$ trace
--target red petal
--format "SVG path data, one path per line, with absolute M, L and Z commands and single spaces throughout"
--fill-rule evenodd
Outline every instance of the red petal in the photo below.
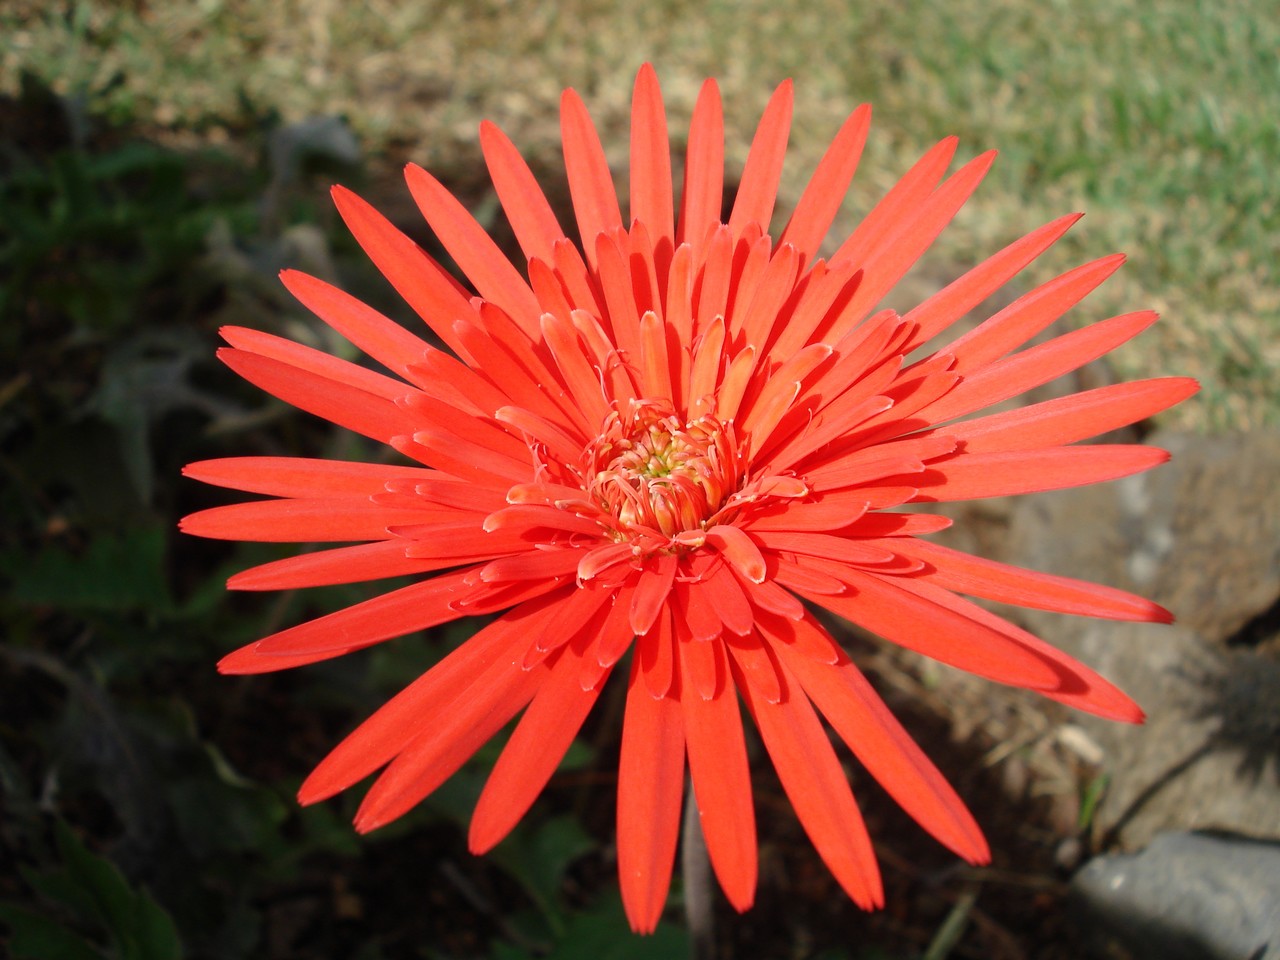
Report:
M 606 329 L 611 332 L 614 344 L 621 353 L 624 362 L 638 369 L 641 351 L 641 343 L 639 329 L 640 315 L 630 262 L 627 251 L 630 239 L 619 229 L 612 232 L 598 235 L 594 244 L 599 282 L 607 307 Z
M 309 498 L 346 495 L 367 497 L 385 490 L 387 483 L 406 478 L 428 480 L 439 475 L 435 471 L 421 468 L 329 460 L 286 457 L 237 457 L 196 462 L 183 467 L 183 475 L 208 484 L 279 497 Z
M 646 63 L 638 71 L 634 86 L 631 116 L 630 217 L 646 225 L 656 250 L 662 246 L 668 258 L 674 247 L 674 237 L 671 159 L 665 111 L 656 74 L 652 66 Z
M 919 489 L 917 502 L 947 502 L 1061 489 L 1116 479 L 1149 469 L 1167 462 L 1169 455 L 1163 450 L 1138 445 L 1101 445 L 1097 446 L 1054 448 L 1006 453 L 959 454 L 952 460 L 931 464 L 925 472 L 910 479 Z
M 316 662 L 370 646 L 388 639 L 451 621 L 470 612 L 456 607 L 455 602 L 471 593 L 467 580 L 474 567 L 416 583 L 274 634 L 231 655 L 219 663 L 219 671 L 242 673 L 268 672 L 277 669 L 276 661 L 306 655 Z M 548 593 L 558 586 L 554 581 L 543 585 Z
M 908 579 L 903 581 L 904 588 L 930 601 L 954 611 L 1001 634 L 1043 659 L 1057 674 L 1058 681 L 1052 689 L 1039 689 L 1038 693 L 1071 707 L 1111 720 L 1140 724 L 1144 718 L 1142 710 L 1124 693 L 1092 670 L 1033 635 L 974 603 L 924 581 Z
M 481 148 L 497 194 L 518 241 L 527 259 L 537 258 L 549 262 L 553 259 L 555 241 L 565 236 L 564 232 L 535 177 L 512 143 L 501 130 L 487 120 L 480 124 Z
M 846 260 L 861 266 L 877 249 L 881 248 L 894 231 L 924 204 L 950 163 L 958 143 L 957 137 L 947 137 L 927 151 L 876 205 L 829 261 L 834 265 Z
M 995 630 L 921 596 L 911 588 L 912 581 L 893 582 L 850 568 L 835 568 L 827 571 L 852 587 L 856 592 L 850 595 L 832 596 L 798 590 L 802 596 L 868 630 L 902 646 L 958 668 L 1005 684 L 1039 690 L 1052 690 L 1059 685 L 1060 676 L 1046 661 Z
M 793 102 L 793 83 L 786 79 L 774 92 L 763 114 L 754 137 L 742 175 L 728 224 L 734 239 L 740 237 L 749 223 L 757 223 L 767 230 L 770 221 L 781 176 L 791 121 Z
M 527 671 L 512 662 L 501 664 L 499 670 L 488 673 L 454 699 L 447 711 L 438 709 L 419 717 L 416 726 L 420 732 L 380 775 L 362 801 L 355 818 L 356 829 L 364 834 L 400 817 L 436 789 L 528 703 L 545 680 L 546 667 L 537 667 Z
M 616 189 L 597 133 L 584 104 L 576 92 L 569 88 L 561 97 L 561 129 L 566 171 L 583 247 L 593 266 L 596 249 L 596 238 L 601 234 L 623 226 Z
M 1140 421 L 1180 402 L 1195 393 L 1200 385 L 1190 378 L 1161 378 L 1107 386 L 947 426 L 944 432 L 963 443 L 965 453 L 1028 450 L 1073 443 Z
M 919 324 L 918 330 L 912 337 L 909 349 L 928 341 L 981 303 L 1054 243 L 1080 218 L 1081 214 L 1070 214 L 1053 221 L 1014 242 L 921 303 L 906 314 L 905 320 Z
M 778 704 L 783 696 L 781 680 L 774 662 L 766 650 L 759 634 L 754 631 L 748 636 L 725 635 L 725 644 L 736 666 L 735 674 L 740 687 L 744 682 L 752 688 L 752 695 L 762 699 L 771 704 Z
M 850 185 L 864 147 L 871 120 L 871 107 L 865 104 L 858 107 L 847 119 L 829 146 L 799 200 L 788 224 L 781 235 L 780 244 L 792 243 L 808 261 L 815 255 L 832 224 Z
M 867 542 L 860 537 L 836 536 L 813 532 L 773 531 L 757 531 L 753 534 L 762 547 L 768 550 L 819 557 L 848 564 L 880 564 L 890 562 L 895 556 L 894 550 L 881 544 Z
M 487 583 L 494 583 L 562 577 L 575 572 L 583 551 L 575 548 L 533 550 L 514 556 L 500 558 L 487 563 L 480 573 L 480 579 Z
M 965 373 L 976 371 L 1026 343 L 1069 310 L 1114 273 L 1124 262 L 1124 255 L 1116 254 L 1082 265 L 1038 287 L 965 334 L 948 346 L 946 352 L 956 358 L 956 370 Z
M 801 265 L 800 253 L 793 247 L 784 244 L 770 259 L 748 302 L 736 301 L 733 320 L 745 344 L 754 345 L 762 351 L 767 343 L 772 340 L 781 310 L 793 291 Z
M 487 679 L 525 673 L 518 666 L 511 668 L 530 635 L 552 627 L 557 622 L 564 594 L 536 599 L 517 607 L 478 632 L 371 715 L 318 765 L 299 790 L 299 802 L 312 804 L 340 792 L 390 761 L 426 729 L 426 722 L 438 715 L 447 716 L 457 702 L 465 702 L 467 692 Z
M 466 360 L 467 356 L 453 330 L 455 320 L 474 318 L 474 312 L 459 284 L 413 242 L 366 202 L 347 189 L 335 185 L 332 196 L 342 218 L 364 251 L 410 306 L 448 346 Z
M 424 573 L 456 565 L 452 560 L 428 560 L 406 557 L 404 542 L 397 540 L 387 540 L 308 553 L 252 567 L 232 576 L 227 583 L 228 589 L 263 591 L 343 584 Z
M 947 590 L 1020 606 L 1079 615 L 1129 621 L 1170 623 L 1173 618 L 1169 612 L 1155 603 L 1126 592 L 1101 585 L 1024 569 L 974 556 L 933 543 L 916 540 L 906 541 L 884 540 L 879 542 L 905 556 L 920 559 L 933 568 L 924 578 Z
M 599 424 L 604 422 L 609 410 L 600 371 L 588 362 L 588 357 L 578 333 L 572 324 L 551 314 L 544 314 L 541 321 L 543 337 L 552 354 L 572 397 L 582 410 L 588 422 Z
M 583 656 L 575 643 L 564 650 L 551 667 L 550 671 L 499 757 L 477 802 L 471 821 L 468 844 L 472 853 L 484 854 L 506 836 L 532 804 L 554 772 L 598 697 L 603 684 L 585 692 L 578 684 L 578 671 Z
M 869 507 L 869 501 L 855 490 L 823 494 L 820 499 L 768 508 L 751 513 L 742 522 L 742 526 L 751 533 L 776 530 L 805 531 L 830 531 L 845 528 L 858 521 L 865 515 Z
M 724 147 L 722 107 L 718 88 L 714 80 L 708 79 L 703 83 L 693 113 L 689 133 L 677 241 L 691 244 L 695 263 L 701 263 L 701 248 L 711 228 L 720 222 L 723 199 Z
M 255 501 L 212 508 L 189 515 L 180 521 L 180 529 L 185 533 L 206 538 L 258 542 L 309 542 L 383 540 L 392 537 L 389 528 L 407 524 L 433 523 L 457 517 L 458 512 L 423 504 L 421 509 L 402 509 L 385 507 L 366 499 L 287 499 Z
M 618 770 L 617 829 L 618 867 L 624 907 L 633 931 L 647 934 L 654 930 L 664 908 L 671 877 L 678 834 L 684 778 L 685 757 L 684 734 L 678 689 L 667 697 L 653 698 L 643 679 L 639 660 L 633 662 L 629 685 Z
M 913 537 L 938 532 L 953 526 L 953 521 L 946 517 L 934 514 L 877 513 L 868 515 L 858 520 L 853 529 L 847 532 L 851 535 L 870 537 Z
M 217 351 L 218 357 L 242 377 L 265 391 L 302 410 L 373 439 L 388 443 L 393 437 L 411 434 L 415 427 L 414 417 L 391 400 L 345 382 L 337 381 L 277 360 L 237 349 L 224 348 Z M 406 386 L 403 392 L 408 393 L 411 389 Z
M 863 318 L 898 281 L 933 242 L 967 200 L 990 168 L 996 155 L 993 151 L 976 157 L 943 183 L 924 201 L 906 215 L 889 238 L 861 261 L 865 275 L 831 332 L 837 337 Z M 838 252 L 833 261 L 848 255 Z
M 929 831 L 938 840 L 971 863 L 987 863 L 990 858 L 988 847 L 976 822 L 960 798 L 896 720 L 855 665 L 842 654 L 837 665 L 821 664 L 803 655 L 788 637 L 772 648 L 850 749 L 906 812 Z M 810 619 L 794 626 L 795 633 L 808 631 L 825 633 L 817 623 Z
M 633 632 L 638 635 L 647 634 L 658 619 L 660 613 L 666 609 L 668 596 L 675 579 L 678 561 L 674 555 L 659 555 L 645 564 L 640 573 L 632 600 L 630 615 L 630 622 Z
M 536 334 L 538 317 L 542 311 L 528 285 L 485 230 L 453 195 L 430 174 L 414 163 L 405 168 L 405 177 L 414 200 L 437 237 L 481 296 L 502 308 L 530 335 Z
M 720 552 L 725 561 L 749 580 L 755 583 L 761 583 L 765 578 L 766 574 L 764 561 L 759 548 L 753 539 L 737 526 L 731 525 L 716 525 L 706 530 L 706 543 Z
M 707 594 L 701 589 L 702 585 L 699 581 L 703 573 L 698 573 L 687 583 L 677 583 L 671 595 L 676 605 L 677 614 L 689 636 L 697 642 L 709 642 L 719 637 L 723 627 L 722 620 L 716 611 L 706 602 Z
M 714 698 L 705 699 L 683 686 L 682 704 L 689 763 L 696 803 L 712 866 L 729 902 L 740 912 L 750 908 L 754 898 L 757 870 L 756 834 L 749 769 L 737 698 L 732 683 L 724 682 Z M 683 639 L 680 643 L 682 674 L 689 669 L 688 654 L 694 650 L 717 651 L 723 668 L 724 655 L 717 643 L 705 644 Z
M 295 270 L 286 270 L 281 273 L 281 280 L 288 290 L 305 306 L 364 352 L 404 378 L 413 381 L 417 379 L 410 369 L 410 365 L 420 362 L 432 348 L 424 341 L 385 316 L 341 290 L 319 279 Z
M 991 364 L 969 375 L 946 395 L 929 407 L 923 414 L 930 422 L 937 423 L 973 412 L 1024 392 L 1080 367 L 1115 348 L 1140 333 L 1156 321 L 1157 315 L 1149 310 L 1112 318 L 1063 335 Z
M 879 871 L 866 829 L 847 781 L 825 731 L 799 685 L 788 674 L 785 698 L 775 705 L 758 696 L 750 685 L 739 684 L 783 787 L 805 829 L 822 858 L 847 894 L 864 910 L 883 907 L 884 897 Z
M 644 673 L 645 684 L 651 696 L 658 699 L 674 694 L 675 651 L 671 609 L 669 605 L 659 613 L 655 629 L 648 634 L 637 638 L 637 659 Z

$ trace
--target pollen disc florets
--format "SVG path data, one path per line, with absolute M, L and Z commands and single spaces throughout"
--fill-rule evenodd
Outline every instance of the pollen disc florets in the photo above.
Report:
M 632 400 L 625 410 L 612 412 L 603 425 L 599 438 L 588 448 L 585 472 L 591 502 L 613 519 L 620 539 L 632 533 L 660 534 L 669 539 L 685 532 L 703 530 L 740 488 L 744 469 L 733 425 L 708 414 L 687 422 L 665 401 Z

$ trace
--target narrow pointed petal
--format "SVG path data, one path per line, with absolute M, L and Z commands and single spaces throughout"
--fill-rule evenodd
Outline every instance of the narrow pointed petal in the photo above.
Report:
M 724 147 L 723 115 L 719 90 L 714 80 L 707 79 L 701 88 L 692 117 L 688 141 L 677 242 L 690 244 L 694 252 L 694 262 L 700 263 L 702 258 L 699 254 L 709 232 L 720 220 L 723 201 Z
M 1063 704 L 1106 719 L 1130 723 L 1141 723 L 1144 719 L 1143 711 L 1129 697 L 1099 674 L 1030 633 L 1018 627 L 992 612 L 929 582 L 916 579 L 903 579 L 903 588 L 931 602 L 955 612 L 998 633 L 1039 657 L 1058 675 L 1053 688 L 1037 689 L 1038 693 Z
M 765 564 L 759 548 L 753 540 L 736 525 L 716 525 L 706 531 L 706 543 L 718 550 L 727 563 L 749 580 L 755 583 L 761 583 L 766 577 Z
M 1157 604 L 1121 590 L 1070 578 L 1028 570 L 985 559 L 923 540 L 904 541 L 874 541 L 905 556 L 923 560 L 932 570 L 923 576 L 942 588 L 1003 603 L 1070 614 L 1128 621 L 1170 623 L 1173 618 L 1169 612 Z
M 683 629 L 691 639 L 703 643 L 712 641 L 720 636 L 723 626 L 723 621 L 715 609 L 705 602 L 707 594 L 701 591 L 702 584 L 696 578 L 686 584 L 677 584 L 671 595 L 674 599 Z M 695 681 L 706 675 L 701 675 L 697 678 L 690 678 L 689 684 L 703 692 L 708 692 L 708 687 Z M 713 673 L 709 679 L 712 684 L 717 682 Z M 702 576 L 701 572 L 695 576 Z
M 930 465 L 924 473 L 913 477 L 911 481 L 918 489 L 917 502 L 948 502 L 1062 489 L 1117 479 L 1150 469 L 1168 461 L 1169 454 L 1159 449 L 1134 445 L 1101 445 L 1093 446 L 1053 448 L 1042 450 L 969 454 L 958 455 L 955 459 Z
M 912 338 L 912 347 L 924 343 L 947 328 L 995 292 L 1055 242 L 1080 218 L 1081 214 L 1072 214 L 1057 219 L 1011 244 L 918 305 L 906 314 L 904 319 L 919 324 L 918 331 Z
M 316 662 L 455 619 L 462 614 L 450 604 L 468 591 L 464 571 L 416 583 L 274 634 L 247 646 L 220 661 L 219 670 L 224 673 L 255 673 L 275 670 L 279 661 L 301 655 L 309 656 Z
M 468 843 L 471 853 L 484 854 L 505 837 L 526 812 L 553 774 L 599 695 L 602 685 L 584 691 L 578 683 L 578 671 L 583 657 L 574 643 L 562 653 L 552 666 L 496 763 L 477 802 L 471 821 Z
M 362 248 L 410 307 L 423 319 L 443 342 L 465 359 L 467 355 L 454 335 L 452 325 L 456 320 L 470 318 L 474 313 L 463 290 L 432 258 L 367 203 L 349 190 L 335 186 L 331 194 L 344 221 Z
M 394 402 L 407 395 L 417 392 L 396 379 L 296 342 L 259 331 L 231 325 L 220 328 L 219 332 L 223 339 L 238 351 L 279 361 L 291 367 L 331 380 L 343 383 Z
M 641 572 L 632 599 L 630 615 L 630 621 L 633 632 L 638 635 L 647 634 L 666 608 L 668 597 L 676 576 L 678 559 L 671 555 L 660 555 L 649 562 Z
M 431 523 L 458 516 L 457 512 L 434 509 L 425 504 L 419 509 L 386 507 L 365 499 L 316 498 L 252 501 L 211 508 L 188 515 L 181 520 L 180 529 L 187 534 L 215 539 L 255 542 L 329 542 L 391 539 L 390 529 L 399 525 Z
M 864 147 L 871 120 L 871 106 L 863 103 L 850 115 L 828 148 L 805 189 L 786 228 L 781 235 L 780 244 L 792 244 L 799 250 L 806 262 L 814 257 L 832 224 L 850 185 Z
M 759 634 L 754 631 L 744 636 L 726 635 L 725 645 L 735 665 L 734 676 L 740 687 L 743 683 L 751 687 L 752 696 L 771 704 L 778 704 L 783 698 L 783 685 L 776 662 L 769 654 Z
M 413 418 L 393 402 L 347 383 L 327 378 L 273 359 L 231 348 L 218 350 L 218 357 L 242 377 L 265 391 L 298 408 L 360 434 L 385 443 L 395 437 L 411 434 L 415 426 Z
M 296 299 L 361 350 L 407 380 L 416 380 L 408 365 L 421 361 L 430 348 L 427 343 L 390 319 L 343 291 L 319 279 L 296 270 L 286 270 L 281 273 L 281 281 Z
M 967 373 L 980 369 L 1029 341 L 1080 301 L 1119 269 L 1125 259 L 1123 255 L 1112 255 L 1078 267 L 1036 288 L 956 340 L 945 349 L 956 358 L 956 370 Z
M 553 260 L 555 242 L 564 236 L 564 232 L 535 177 L 510 140 L 492 123 L 484 120 L 479 127 L 481 148 L 497 194 L 526 259 L 537 258 L 549 263 Z
M 406 180 L 416 204 L 438 238 L 481 296 L 502 308 L 530 335 L 536 334 L 538 316 L 542 312 L 528 285 L 486 231 L 451 193 L 430 174 L 415 164 L 409 164 L 405 171 Z
M 972 160 L 946 181 L 903 221 L 887 240 L 863 261 L 864 277 L 832 331 L 835 336 L 841 335 L 864 317 L 901 278 L 928 248 L 965 203 L 988 171 L 995 158 L 995 152 L 988 152 Z
M 1051 381 L 1094 360 L 1147 329 L 1158 317 L 1153 311 L 1141 311 L 1108 319 L 1060 336 L 993 363 L 969 375 L 950 392 L 930 405 L 926 412 L 930 420 L 936 423 L 977 411 Z
M 624 908 L 633 931 L 648 934 L 655 929 L 667 899 L 680 825 L 685 763 L 684 728 L 678 689 L 664 697 L 653 698 L 643 678 L 639 659 L 633 661 L 627 696 L 618 771 L 617 828 L 618 866 Z
M 902 646 L 958 668 L 1006 684 L 1040 690 L 1053 690 L 1059 683 L 1059 675 L 1043 659 L 988 627 L 910 592 L 906 586 L 849 568 L 828 571 L 853 588 L 849 595 L 835 596 L 799 591 L 802 596 L 868 630 Z
M 870 501 L 860 495 L 857 490 L 825 494 L 818 499 L 791 505 L 781 506 L 755 512 L 742 524 L 745 529 L 752 532 L 773 530 L 826 532 L 848 527 L 864 516 L 870 506 Z
M 674 248 L 674 207 L 670 153 L 665 110 L 656 74 L 652 66 L 645 63 L 637 74 L 632 100 L 631 127 L 630 218 L 646 225 L 655 249 L 665 249 L 668 259 Z
M 788 675 L 786 697 L 776 704 L 757 696 L 749 684 L 742 683 L 743 693 L 783 787 L 814 846 L 843 889 L 863 910 L 883 907 L 884 897 L 879 871 L 866 828 L 843 771 L 818 718 L 800 686 Z
M 561 100 L 561 128 L 566 171 L 583 247 L 591 264 L 595 265 L 596 241 L 600 235 L 623 226 L 616 190 L 597 132 L 581 99 L 575 91 L 566 89 Z
M 538 667 L 525 671 L 513 662 L 502 664 L 500 668 L 461 692 L 447 711 L 437 709 L 415 718 L 420 732 L 380 775 L 363 799 L 355 818 L 356 829 L 362 833 L 372 831 L 402 816 L 431 793 L 454 773 L 532 699 L 546 678 L 546 667 Z
M 858 669 L 842 652 L 836 666 L 823 665 L 802 654 L 798 644 L 784 640 L 773 645 L 772 649 L 853 753 L 908 814 L 951 850 L 973 863 L 987 863 L 991 855 L 981 831 L 961 799 L 897 721 Z M 813 619 L 807 619 L 792 628 L 798 633 L 804 631 L 825 632 Z
M 954 155 L 958 142 L 957 138 L 949 137 L 942 140 L 923 155 L 917 162 L 872 209 L 854 232 L 829 260 L 833 265 L 847 260 L 860 265 L 867 260 L 874 251 L 882 247 L 895 230 L 908 219 L 910 214 L 919 209 L 938 184 Z
M 371 496 L 384 490 L 388 482 L 402 479 L 427 480 L 437 476 L 435 471 L 421 468 L 331 460 L 285 457 L 237 457 L 194 462 L 183 469 L 184 476 L 209 484 L 249 492 L 281 497 L 315 498 L 321 496 Z
M 312 804 L 340 792 L 381 767 L 402 751 L 423 730 L 423 719 L 438 710 L 445 712 L 476 683 L 509 670 L 531 634 L 554 628 L 564 595 L 553 595 L 524 603 L 486 626 L 372 714 L 319 764 L 299 789 L 299 801 L 304 804 Z M 513 673 L 524 673 L 517 665 Z
M 962 444 L 966 453 L 1030 450 L 1076 443 L 1148 418 L 1188 398 L 1198 390 L 1199 384 L 1191 378 L 1170 377 L 1115 384 L 947 426 L 944 431 Z
M 590 422 L 602 424 L 609 411 L 600 370 L 591 365 L 578 334 L 572 324 L 550 314 L 544 314 L 541 321 L 543 337 L 551 352 L 572 396 Z
M 733 684 L 725 682 L 717 695 L 709 700 L 686 692 L 681 698 L 689 761 L 695 799 L 712 867 L 731 905 L 740 912 L 749 908 L 754 900 L 757 871 L 756 832 L 748 761 L 737 699 Z M 716 645 L 682 641 L 681 646 L 683 674 L 690 645 L 716 650 Z
M 406 556 L 404 542 L 396 540 L 387 540 L 307 553 L 252 567 L 230 577 L 227 583 L 228 589 L 256 591 L 297 589 L 306 587 L 335 585 L 425 573 L 455 565 L 455 561 L 428 560 Z
M 741 236 L 749 223 L 757 223 L 767 229 L 771 218 L 781 176 L 791 122 L 793 103 L 793 83 L 787 79 L 776 89 L 764 111 L 749 152 L 728 224 L 735 239 Z
M 667 350 L 667 329 L 665 323 L 652 311 L 646 311 L 640 321 L 640 354 L 639 359 L 641 388 L 647 398 L 673 400 L 672 372 Z

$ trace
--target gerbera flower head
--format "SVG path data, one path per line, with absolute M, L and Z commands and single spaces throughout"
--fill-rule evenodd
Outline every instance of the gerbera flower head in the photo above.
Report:
M 385 374 L 265 333 L 228 327 L 222 359 L 244 378 L 293 405 L 394 448 L 388 463 L 252 457 L 192 463 L 188 476 L 272 498 L 205 510 L 183 520 L 184 531 L 213 538 L 354 543 L 250 568 L 230 579 L 231 588 L 267 591 L 410 575 L 412 584 L 270 636 L 225 657 L 224 673 L 257 673 L 317 662 L 465 616 L 498 615 L 364 722 L 302 784 L 300 801 L 316 803 L 381 770 L 356 815 L 359 830 L 375 829 L 414 807 L 512 719 L 521 716 L 475 807 L 469 842 L 478 853 L 501 841 L 544 787 L 611 674 L 622 664 L 627 692 L 617 791 L 617 850 L 624 905 L 635 930 L 652 930 L 666 902 L 687 766 L 715 876 L 736 909 L 752 904 L 756 880 L 755 826 L 740 701 L 744 703 L 804 828 L 848 896 L 867 909 L 884 900 L 873 849 L 821 717 L 903 808 L 942 843 L 972 863 L 988 860 L 988 846 L 965 805 L 892 716 L 814 612 L 822 609 L 926 656 L 1104 717 L 1138 722 L 1141 711 L 1108 681 L 966 597 L 1118 620 L 1168 621 L 1160 606 L 1114 589 L 1018 569 L 945 548 L 925 538 L 950 522 L 912 505 L 1056 489 L 1121 477 L 1163 463 L 1165 453 L 1138 445 L 1075 446 L 1076 442 L 1149 416 L 1190 395 L 1196 384 L 1180 377 L 1119 384 L 995 414 L 972 415 L 1094 360 L 1152 324 L 1152 312 L 1125 314 L 1020 350 L 1120 266 L 1121 257 L 1103 257 L 1046 282 L 932 354 L 919 351 L 1048 248 L 1077 218 L 1069 215 L 1032 231 L 904 314 L 876 307 L 961 207 L 993 161 L 985 153 L 946 177 L 957 144 L 951 138 L 930 149 L 829 257 L 819 256 L 866 139 L 871 110 L 861 106 L 841 128 L 777 240 L 768 234 L 787 141 L 793 90 L 779 86 L 760 121 L 728 220 L 722 223 L 723 121 L 716 84 L 706 82 L 693 111 L 677 217 L 665 114 L 654 70 L 644 66 L 636 79 L 632 114 L 629 217 L 624 219 L 603 149 L 580 97 L 568 90 L 561 101 L 564 155 L 580 244 L 569 238 L 515 147 L 494 125 L 481 125 L 480 140 L 495 189 L 528 263 L 520 271 L 450 193 L 424 169 L 407 168 L 409 191 L 466 280 L 465 286 L 351 191 L 334 188 L 338 209 L 362 247 L 435 336 L 423 339 L 322 280 L 286 270 L 283 283 L 311 311 L 388 370 Z

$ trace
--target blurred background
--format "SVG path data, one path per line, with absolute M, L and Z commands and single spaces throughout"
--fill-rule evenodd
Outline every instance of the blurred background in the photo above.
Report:
M 351 357 L 350 349 L 292 303 L 275 278 L 288 265 L 331 279 L 417 330 L 418 325 L 344 232 L 327 196 L 333 181 L 353 187 L 440 257 L 399 178 L 407 160 L 427 166 L 515 251 L 479 155 L 477 122 L 492 118 L 519 146 L 555 202 L 566 203 L 557 123 L 560 90 L 575 86 L 591 108 L 620 184 L 625 184 L 631 82 L 642 61 L 656 64 L 678 153 L 702 78 L 718 77 L 724 97 L 729 181 L 740 171 L 760 111 L 779 80 L 796 79 L 796 112 L 778 225 L 844 117 L 861 101 L 875 104 L 873 132 L 836 234 L 842 234 L 942 135 L 960 135 L 960 160 L 998 147 L 996 168 L 922 264 L 885 302 L 902 311 L 1008 242 L 1066 211 L 1089 216 L 1009 290 L 1006 300 L 1084 260 L 1123 250 L 1130 264 L 1067 319 L 1074 325 L 1137 309 L 1156 308 L 1164 321 L 1075 384 L 1169 374 L 1198 376 L 1203 392 L 1135 434 L 1159 430 L 1189 466 L 1118 501 L 1054 500 L 1030 509 L 999 503 L 969 509 L 963 547 L 1148 593 L 1175 610 L 1184 626 L 1133 638 L 1127 648 L 1159 649 L 1160 663 L 1112 664 L 1112 678 L 1147 677 L 1146 708 L 1167 689 L 1197 691 L 1168 709 L 1191 725 L 1123 742 L 1031 699 L 992 691 L 851 637 L 890 703 L 973 806 L 996 851 L 992 869 L 962 869 L 897 811 L 860 770 L 849 767 L 883 861 L 889 908 L 866 916 L 847 903 L 808 845 L 771 773 L 758 765 L 762 877 L 757 909 L 740 919 L 720 903 L 719 956 L 863 960 L 912 957 L 1067 958 L 1090 948 L 1073 917 L 1076 871 L 1093 854 L 1139 847 L 1169 828 L 1215 826 L 1280 837 L 1275 782 L 1280 514 L 1275 492 L 1280 416 L 1280 190 L 1280 25 L 1268 0 L 859 2 L 612 2 L 249 0 L 6 0 L 0 10 L 0 898 L 0 947 L 16 958 L 663 958 L 686 952 L 677 878 L 668 920 L 653 938 L 632 938 L 621 915 L 611 843 L 620 698 L 606 699 L 534 812 L 494 854 L 479 860 L 465 852 L 465 819 L 496 751 L 489 747 L 413 815 L 363 839 L 349 828 L 356 797 L 300 811 L 291 798 L 303 776 L 354 724 L 468 633 L 465 623 L 304 670 L 253 678 L 220 678 L 212 667 L 221 654 L 282 627 L 364 598 L 360 586 L 267 596 L 227 594 L 227 575 L 291 551 L 179 538 L 179 515 L 233 499 L 178 478 L 182 464 L 207 457 L 268 453 L 367 459 L 379 453 L 252 390 L 215 362 L 218 326 L 229 322 L 272 331 Z M 1116 637 L 1039 622 L 1030 624 L 1102 668 Z M 1156 744 L 1182 744 L 1143 781 L 1119 779 Z M 1203 797 L 1241 780 L 1235 814 L 1205 813 Z M 1191 799 L 1137 833 L 1125 833 L 1182 794 Z

